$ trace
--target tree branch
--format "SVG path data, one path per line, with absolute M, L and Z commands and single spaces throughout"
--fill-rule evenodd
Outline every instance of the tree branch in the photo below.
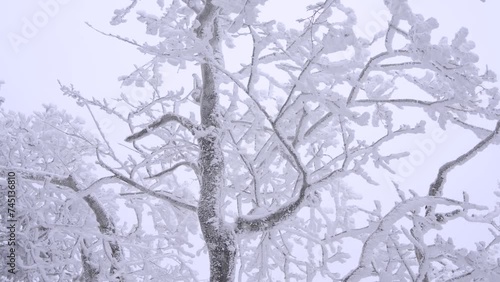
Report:
M 462 202 L 451 199 L 431 196 L 426 196 L 424 197 L 416 197 L 402 202 L 397 205 L 381 219 L 376 230 L 368 236 L 363 246 L 361 256 L 357 267 L 341 280 L 345 282 L 350 281 L 358 281 L 363 278 L 371 275 L 371 271 L 367 267 L 375 257 L 374 249 L 383 241 L 386 239 L 392 229 L 392 226 L 409 212 L 416 210 L 430 202 L 434 205 L 457 206 L 467 209 L 472 208 L 480 210 L 487 209 L 484 207 Z
M 144 137 L 150 134 L 155 130 L 166 123 L 174 121 L 181 125 L 187 129 L 191 132 L 194 136 L 199 129 L 200 131 L 200 127 L 187 118 L 175 114 L 169 113 L 163 116 L 159 119 L 148 125 L 147 127 L 140 131 L 131 135 L 125 139 L 126 142 L 130 142 L 135 141 Z
M 296 199 L 285 205 L 273 212 L 262 216 L 254 216 L 250 215 L 238 217 L 236 221 L 236 225 L 235 230 L 236 233 L 253 232 L 265 231 L 270 229 L 282 222 L 291 216 L 293 216 L 298 209 L 301 205 L 305 198 L 307 189 L 311 186 L 304 181 L 299 193 Z
M 353 103 L 354 105 L 365 104 L 385 103 L 392 104 L 398 106 L 413 106 L 417 105 L 422 106 L 431 106 L 435 104 L 450 102 L 449 101 L 448 99 L 435 101 L 425 101 L 414 99 L 379 99 L 381 100 L 373 99 L 360 99 L 362 100 L 357 100 Z
M 454 160 L 444 164 L 440 168 L 438 172 L 437 176 L 435 180 L 430 186 L 428 194 L 430 196 L 442 196 L 443 189 L 446 179 L 448 173 L 453 169 L 458 166 L 463 164 L 475 156 L 479 152 L 486 148 L 490 143 L 500 132 L 500 121 L 498 121 L 495 128 L 491 134 L 490 134 L 471 149 Z M 426 206 L 426 216 L 430 215 L 433 209 L 431 206 Z
M 184 209 L 195 212 L 197 211 L 197 207 L 194 206 L 175 199 L 167 195 L 163 194 L 157 193 L 143 186 L 138 183 L 114 170 L 114 169 L 105 164 L 100 157 L 99 153 L 97 152 L 98 163 L 104 168 L 112 173 L 113 173 L 114 177 L 122 181 L 123 182 L 128 184 L 142 192 L 150 196 L 160 199 L 164 200 L 179 208 Z
M 196 164 L 187 161 L 183 161 L 183 162 L 178 163 L 167 169 L 163 171 L 153 175 L 146 178 L 144 179 L 150 179 L 158 177 L 168 173 L 172 172 L 181 166 L 186 166 L 192 169 L 198 176 L 200 172 L 199 169 Z
M 359 84 L 361 84 L 367 76 L 370 71 L 369 69 L 372 65 L 373 64 L 383 60 L 391 57 L 406 54 L 409 52 L 406 50 L 395 50 L 392 52 L 384 52 L 380 53 L 369 59 L 369 60 L 361 72 L 356 83 L 358 84 L 354 86 L 353 86 L 350 92 L 347 100 L 347 104 L 350 104 L 356 97 L 359 90 Z

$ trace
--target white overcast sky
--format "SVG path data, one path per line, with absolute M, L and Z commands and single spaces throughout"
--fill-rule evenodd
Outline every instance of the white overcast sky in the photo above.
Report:
M 98 29 L 108 32 L 116 33 L 133 38 L 142 34 L 144 29 L 126 30 L 108 25 L 115 9 L 122 8 L 129 4 L 128 0 L 99 1 L 95 0 L 25 0 L 21 1 L 3 1 L 0 5 L 0 77 L 5 83 L 0 90 L 0 95 L 6 99 L 3 108 L 29 113 L 35 110 L 41 110 L 42 103 L 52 103 L 79 115 L 87 115 L 70 98 L 62 96 L 57 83 L 58 79 L 65 84 L 72 84 L 87 97 L 117 97 L 120 93 L 120 85 L 116 77 L 128 74 L 134 69 L 133 65 L 143 63 L 147 60 L 133 48 L 123 43 L 101 35 L 86 26 L 84 22 L 89 22 Z M 500 0 L 488 0 L 484 3 L 479 0 L 409 0 L 415 11 L 427 16 L 433 16 L 441 23 L 435 39 L 447 35 L 450 39 L 461 26 L 469 27 L 469 39 L 476 42 L 476 52 L 480 57 L 480 67 L 488 66 L 500 74 L 500 38 L 497 31 L 500 26 Z M 478 166 L 476 177 L 483 179 L 488 178 L 487 185 L 493 185 L 498 169 L 488 163 L 494 164 L 494 160 L 500 159 L 499 148 L 489 151 L 471 162 L 470 166 Z M 360 29 L 374 19 L 372 15 L 382 9 L 382 1 L 364 0 L 351 0 L 343 2 L 357 5 L 360 9 L 358 15 Z M 276 9 L 266 16 L 287 17 L 300 11 L 286 11 L 287 3 L 300 0 L 270 0 Z M 16 36 L 27 37 L 23 32 L 27 23 L 35 25 L 36 30 L 31 30 L 26 41 L 16 46 L 12 41 Z M 466 177 L 462 179 L 457 178 L 449 184 L 468 186 L 477 185 L 477 179 Z M 459 143 L 465 145 L 458 149 L 463 150 L 474 144 L 474 139 L 463 143 L 450 141 L 458 136 L 451 134 L 444 148 L 452 147 Z M 49 15 L 43 9 L 44 3 L 57 3 L 57 9 Z M 439 163 L 425 167 L 431 167 L 435 170 Z M 153 4 L 157 1 L 142 0 Z M 420 177 L 416 174 L 412 177 Z

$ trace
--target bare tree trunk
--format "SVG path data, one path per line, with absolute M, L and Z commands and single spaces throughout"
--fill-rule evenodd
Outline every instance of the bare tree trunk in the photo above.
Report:
M 210 281 L 215 282 L 233 281 L 236 247 L 233 230 L 227 227 L 220 212 L 221 201 L 221 197 L 223 186 L 223 179 L 224 161 L 221 150 L 217 133 L 213 133 L 206 137 L 200 139 L 201 147 L 200 163 L 202 170 L 202 182 L 198 212 L 198 216 L 205 241 L 208 247 L 210 263 Z
M 200 105 L 201 123 L 204 130 L 208 130 L 207 134 L 199 139 L 200 147 L 199 163 L 201 170 L 201 187 L 198 214 L 202 232 L 209 251 L 210 267 L 210 281 L 215 282 L 234 281 L 236 247 L 233 230 L 227 226 L 223 219 L 224 217 L 220 210 L 223 195 L 224 183 L 224 158 L 221 146 L 221 135 L 218 108 L 219 99 L 216 82 L 216 69 L 209 63 L 203 63 L 201 67 L 203 88 Z M 211 58 L 205 58 L 209 62 L 215 58 L 220 59 L 218 36 L 217 16 L 219 11 L 210 1 L 206 1 L 206 5 L 196 18 L 200 23 L 197 33 L 199 38 L 208 38 L 213 52 Z
M 204 238 L 208 248 L 210 261 L 211 281 L 216 282 L 233 281 L 236 247 L 233 230 L 227 227 L 223 220 L 223 216 L 220 211 L 222 198 L 222 190 L 224 187 L 224 159 L 220 144 L 220 137 L 217 125 L 212 133 L 199 139 L 201 149 L 200 156 L 200 163 L 202 179 L 198 212 L 198 216 Z M 207 109 L 209 103 L 206 100 L 207 96 L 213 96 L 208 99 L 216 99 L 215 93 L 207 95 L 205 91 L 202 111 L 206 115 L 202 115 L 203 125 L 209 127 L 216 118 L 215 109 L 211 110 Z M 210 68 L 204 64 L 203 69 Z
M 114 237 L 116 231 L 114 222 L 112 218 L 105 209 L 101 202 L 92 194 L 90 194 L 83 197 L 84 200 L 93 212 L 98 223 L 100 233 L 107 237 Z M 106 238 L 110 249 L 112 258 L 110 272 L 111 275 L 115 275 L 119 270 L 118 264 L 123 260 L 122 253 L 122 249 L 118 242 L 114 240 Z M 52 177 L 51 182 L 56 185 L 61 185 L 69 188 L 76 192 L 80 192 L 81 190 L 71 174 L 68 178 L 62 179 Z M 97 275 L 97 270 L 91 268 L 90 254 L 82 252 L 82 262 L 84 270 L 89 275 L 89 273 L 93 273 L 93 275 Z M 45 179 L 45 176 L 25 173 L 19 173 L 25 178 L 37 181 L 41 181 Z M 122 282 L 127 280 L 122 276 L 118 274 L 116 280 Z
M 112 218 L 105 209 L 101 202 L 92 194 L 90 194 L 83 197 L 84 200 L 93 212 L 98 223 L 100 233 L 107 237 L 111 237 L 115 236 L 116 231 L 114 222 Z M 111 262 L 110 273 L 112 276 L 116 276 L 116 281 L 123 282 L 127 280 L 121 275 L 116 275 L 120 268 L 118 265 L 123 259 L 122 254 L 122 249 L 118 242 L 112 239 L 105 238 L 105 242 L 107 242 L 111 251 L 111 256 L 112 260 Z M 71 175 L 67 178 L 62 180 L 58 179 L 52 179 L 52 183 L 65 186 L 70 188 L 76 192 L 80 192 L 80 188 Z M 90 256 L 86 255 L 82 252 L 82 261 L 84 268 L 90 266 Z M 95 271 L 93 270 L 87 269 L 90 271 Z
M 83 198 L 93 212 L 99 225 L 99 229 L 102 235 L 113 237 L 116 232 L 114 222 L 113 220 L 106 211 L 103 206 L 94 195 L 91 194 L 84 197 Z M 113 260 L 111 263 L 110 274 L 114 275 L 118 272 L 119 268 L 117 264 L 122 261 L 122 251 L 120 246 L 117 241 L 111 240 L 106 240 L 109 245 L 111 252 L 111 256 Z M 117 281 L 125 281 L 125 278 L 120 275 L 117 276 Z
M 100 270 L 99 269 L 92 260 L 92 254 L 88 252 L 87 248 L 87 244 L 84 239 L 83 242 L 79 245 L 81 245 L 80 249 L 81 257 L 83 268 L 82 274 L 79 280 L 79 281 L 86 282 L 98 282 L 99 280 L 99 274 Z

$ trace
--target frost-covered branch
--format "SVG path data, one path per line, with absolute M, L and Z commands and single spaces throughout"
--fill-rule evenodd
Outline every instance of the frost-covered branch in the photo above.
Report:
M 458 166 L 463 164 L 467 161 L 475 156 L 476 154 L 485 149 L 500 132 L 500 121 L 498 121 L 495 128 L 491 134 L 477 144 L 471 149 L 454 160 L 446 163 L 440 167 L 438 173 L 434 182 L 430 185 L 428 195 L 431 196 L 441 196 L 443 192 L 443 188 L 448 174 L 451 170 Z M 427 207 L 427 215 L 432 212 L 431 207 Z
M 355 101 L 361 84 L 362 84 L 368 75 L 372 67 L 376 64 L 384 60 L 392 57 L 404 55 L 408 56 L 408 50 L 395 50 L 391 52 L 383 52 L 376 55 L 369 59 L 365 66 L 361 71 L 357 80 L 351 90 L 348 96 L 347 100 L 347 104 L 349 104 L 354 101 Z
M 91 23 L 86 22 L 86 25 L 97 32 L 105 36 L 112 37 L 117 39 L 123 42 L 125 42 L 139 48 L 142 48 L 143 46 L 135 41 L 127 38 L 122 37 L 118 35 L 107 33 L 104 32 L 97 29 L 90 24 Z M 135 2 L 137 2 L 137 0 L 132 1 Z
M 150 124 L 140 131 L 129 136 L 124 140 L 127 142 L 132 142 L 140 139 L 152 133 L 152 132 L 168 122 L 176 122 L 187 129 L 194 135 L 200 130 L 200 127 L 188 119 L 179 115 L 169 113 L 164 115 L 159 119 Z
M 196 206 L 185 203 L 183 201 L 172 198 L 174 197 L 169 196 L 164 193 L 158 193 L 147 188 L 143 186 L 131 179 L 121 174 L 117 171 L 110 167 L 100 158 L 99 153 L 97 153 L 98 159 L 98 164 L 104 168 L 112 173 L 114 177 L 148 195 L 156 198 L 164 200 L 179 208 L 184 209 L 191 211 L 196 212 L 197 208 Z
M 342 281 L 359 281 L 363 278 L 372 276 L 371 262 L 375 259 L 375 255 L 374 251 L 378 245 L 386 240 L 394 224 L 408 213 L 412 211 L 428 205 L 432 203 L 433 205 L 458 206 L 464 209 L 475 209 L 482 210 L 486 209 L 485 207 L 461 202 L 451 199 L 440 197 L 427 196 L 425 197 L 416 197 L 402 202 L 398 204 L 382 218 L 375 232 L 371 233 L 366 240 L 364 244 L 358 266 L 352 271 L 344 277 Z
M 250 215 L 242 216 L 238 217 L 236 221 L 236 225 L 235 229 L 236 233 L 255 232 L 265 231 L 270 229 L 283 222 L 291 216 L 295 215 L 296 212 L 299 208 L 305 199 L 307 190 L 310 186 L 304 183 L 303 183 L 299 193 L 295 198 L 287 204 L 284 205 L 275 211 L 262 215 L 258 215 L 254 216 Z
M 159 177 L 168 173 L 170 173 L 174 171 L 178 168 L 182 166 L 186 166 L 192 169 L 198 176 L 200 172 L 198 167 L 195 163 L 184 161 L 185 162 L 180 162 L 174 165 L 169 168 L 148 177 L 145 179 L 149 179 Z
M 444 104 L 449 103 L 448 99 L 437 101 L 426 101 L 414 99 L 359 99 L 361 100 L 357 100 L 352 104 L 357 105 L 371 105 L 377 103 L 384 103 L 393 104 L 397 106 L 423 106 L 427 107 L 428 106 L 432 106 L 438 104 Z

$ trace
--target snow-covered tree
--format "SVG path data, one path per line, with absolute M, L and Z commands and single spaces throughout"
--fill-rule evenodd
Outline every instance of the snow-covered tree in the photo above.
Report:
M 0 143 L 2 147 L 0 154 L 0 174 L 6 176 L 13 172 L 16 174 L 16 200 L 12 208 L 16 220 L 15 225 L 16 272 L 15 281 L 134 281 L 154 274 L 185 278 L 193 276 L 190 269 L 184 266 L 182 261 L 166 246 L 174 245 L 183 234 L 180 230 L 181 223 L 175 229 L 176 233 L 167 236 L 168 232 L 163 232 L 159 235 L 142 233 L 140 220 L 135 227 L 129 228 L 116 224 L 121 219 L 116 213 L 119 209 L 120 202 L 110 188 L 119 181 L 112 177 L 97 177 L 95 167 L 89 163 L 98 148 L 98 141 L 83 129 L 83 121 L 72 117 L 67 113 L 59 110 L 53 105 L 44 106 L 45 111 L 28 116 L 0 109 L 1 121 Z M 2 248 L 12 248 L 7 244 L 10 233 L 8 229 L 8 208 L 1 212 L 2 226 L 0 233 L 2 240 Z M 2 200 L 7 203 L 6 177 L 2 178 Z M 155 264 L 161 260 L 168 261 L 168 266 L 160 268 Z M 11 277 L 6 268 L 2 268 L 1 278 Z M 135 268 L 134 276 L 127 272 Z M 5 256 L 2 256 L 2 263 L 6 266 Z M 142 210 L 140 206 L 133 206 L 137 210 Z
M 93 155 L 95 146 L 86 138 L 90 137 L 82 131 L 83 121 L 72 117 L 67 113 L 59 111 L 53 106 L 45 106 L 45 111 L 28 117 L 23 115 L 1 110 L 2 122 L 0 170 L 4 176 L 11 172 L 17 173 L 16 201 L 13 207 L 17 220 L 16 240 L 18 280 L 31 281 L 59 279 L 66 280 L 80 275 L 86 281 L 96 281 L 93 277 L 99 273 L 99 264 L 113 273 L 116 269 L 115 261 L 106 263 L 99 249 L 106 248 L 110 249 L 110 257 L 117 261 L 121 259 L 120 247 L 112 236 L 115 231 L 114 222 L 103 202 L 104 194 L 100 193 L 101 200 L 91 191 L 100 185 L 102 180 L 92 183 L 92 167 L 84 162 L 84 158 Z M 2 221 L 8 217 L 2 212 Z M 98 240 L 95 234 L 102 232 Z M 106 203 L 113 204 L 113 200 Z
M 135 281 L 189 281 L 199 279 L 197 263 L 204 259 L 210 267 L 210 281 L 357 281 L 370 277 L 383 281 L 494 281 L 500 279 L 498 255 L 500 205 L 489 207 L 470 202 L 466 191 L 460 199 L 447 192 L 464 189 L 446 185 L 450 172 L 467 163 L 489 146 L 500 143 L 500 95 L 495 87 L 495 74 L 486 67 L 482 70 L 464 27 L 452 39 L 432 37 L 432 33 L 438 26 L 437 20 L 413 13 L 407 1 L 385 0 L 388 18 L 381 31 L 368 38 L 357 32 L 355 11 L 337 0 L 328 0 L 306 6 L 299 30 L 275 21 L 267 21 L 258 14 L 273 0 L 187 0 L 157 1 L 154 8 L 132 0 L 129 6 L 115 11 L 111 25 L 125 24 L 133 12 L 146 28 L 145 42 L 95 29 L 103 34 L 135 46 L 149 58 L 132 73 L 120 78 L 124 89 L 139 87 L 151 92 L 150 97 L 138 100 L 123 93 L 115 102 L 86 97 L 71 86 L 61 86 L 61 90 L 94 113 L 95 107 L 109 114 L 117 128 L 126 126 L 130 132 L 119 134 L 126 144 L 101 128 L 99 118 L 94 118 L 101 139 L 88 141 L 104 176 L 95 180 L 120 186 L 115 199 L 108 196 L 99 200 L 105 205 L 127 207 L 137 215 L 111 231 L 104 231 L 96 212 L 86 199 L 96 218 L 103 252 L 94 259 L 106 261 L 107 278 Z M 475 144 L 457 155 L 441 159 L 432 181 L 410 188 L 397 181 L 396 165 L 410 154 L 401 143 L 428 133 L 436 126 L 445 131 L 454 126 L 459 132 L 475 134 Z M 476 250 L 456 247 L 451 237 L 439 233 L 448 223 L 459 220 L 468 225 L 481 224 L 489 228 L 492 235 L 477 243 Z M 388 178 L 393 190 L 371 207 L 360 200 L 367 190 L 380 189 Z M 59 177 L 77 183 L 86 178 L 67 168 Z M 70 196 L 54 197 L 51 202 L 63 207 Z M 120 256 L 105 256 L 107 247 L 113 252 L 113 246 L 119 249 Z M 7 164 L 5 169 L 24 169 L 24 165 Z M 68 256 L 68 250 L 62 248 L 57 250 L 61 257 Z M 76 226 L 81 217 L 66 219 Z M 72 227 L 70 243 L 79 231 Z M 499 195 L 493 187 L 484 194 Z M 41 167 L 36 171 L 56 173 Z M 117 103 L 132 109 L 125 112 Z M 83 188 L 93 184 L 81 182 Z

